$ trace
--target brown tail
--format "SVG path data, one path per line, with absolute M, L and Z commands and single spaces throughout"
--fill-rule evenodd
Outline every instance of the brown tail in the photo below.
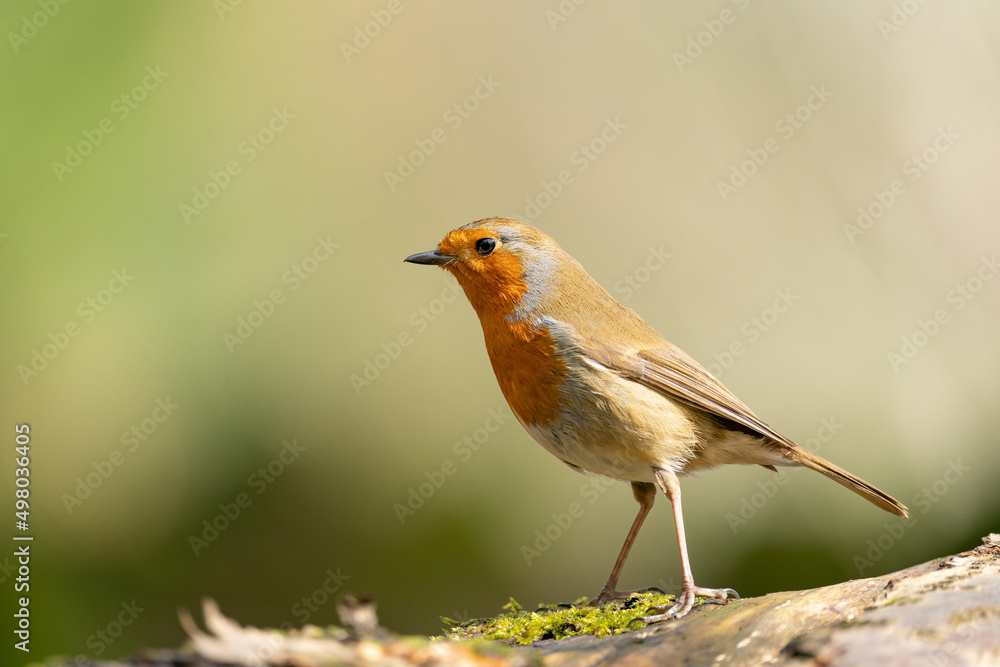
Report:
M 902 504 L 887 494 L 861 479 L 803 448 L 796 446 L 793 450 L 784 452 L 786 456 L 798 463 L 819 472 L 861 496 L 870 502 L 885 510 L 898 516 L 907 517 L 907 508 Z

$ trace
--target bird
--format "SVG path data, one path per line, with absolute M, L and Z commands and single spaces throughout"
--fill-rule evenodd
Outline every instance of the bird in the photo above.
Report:
M 651 624 L 687 615 L 699 596 L 719 605 L 740 597 L 733 589 L 695 586 L 685 535 L 679 478 L 728 464 L 759 465 L 777 473 L 777 466 L 802 466 L 815 470 L 892 514 L 907 517 L 907 508 L 888 494 L 784 437 L 760 419 L 704 367 L 665 338 L 637 314 L 617 301 L 550 237 L 529 224 L 505 217 L 490 217 L 458 227 L 443 237 L 435 250 L 409 255 L 403 262 L 442 267 L 455 277 L 480 320 L 489 359 L 502 393 L 520 424 L 541 446 L 572 469 L 630 483 L 639 508 L 605 586 L 587 605 L 598 607 L 643 591 L 617 591 L 617 581 L 635 539 L 654 502 L 657 486 L 671 503 L 682 569 L 682 590 L 672 605 L 662 605 L 640 620 Z

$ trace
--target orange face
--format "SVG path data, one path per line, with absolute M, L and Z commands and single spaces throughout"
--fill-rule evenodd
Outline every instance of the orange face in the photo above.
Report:
M 474 227 L 463 227 L 450 232 L 438 245 L 438 252 L 455 259 L 443 264 L 457 279 L 480 317 L 506 316 L 516 307 L 527 288 L 521 263 L 517 256 L 506 247 L 499 231 L 490 224 Z

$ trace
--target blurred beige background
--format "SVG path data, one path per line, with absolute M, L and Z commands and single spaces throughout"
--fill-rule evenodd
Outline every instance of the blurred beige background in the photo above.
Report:
M 526 605 L 597 594 L 636 510 L 629 487 L 578 476 L 547 454 L 510 418 L 491 372 L 474 312 L 441 272 L 401 263 L 460 224 L 495 214 L 528 219 L 559 241 L 613 294 L 713 371 L 772 426 L 896 496 L 914 510 L 906 526 L 810 471 L 730 468 L 683 482 L 690 549 L 698 582 L 752 595 L 882 573 L 976 544 L 1000 519 L 997 473 L 1000 205 L 1000 9 L 992 2 L 573 3 L 316 2 L 80 3 L 17 0 L 3 5 L 0 226 L 4 458 L 4 502 L 12 506 L 14 425 L 31 426 L 32 654 L 3 649 L 14 664 L 56 653 L 110 657 L 182 641 L 175 610 L 214 596 L 225 612 L 255 626 L 335 622 L 334 591 L 374 592 L 385 624 L 402 632 L 437 633 L 441 617 L 493 615 L 511 595 Z M 680 571 L 668 503 L 659 499 L 621 578 L 624 587 L 680 584 Z M 8 545 L 0 581 L 13 599 Z M 574 501 L 584 508 L 569 526 L 562 515 Z

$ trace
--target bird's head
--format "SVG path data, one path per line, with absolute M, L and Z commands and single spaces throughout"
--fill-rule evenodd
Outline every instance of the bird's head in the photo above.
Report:
M 550 238 L 532 226 L 507 218 L 494 217 L 477 221 L 453 230 L 440 241 L 436 250 L 416 254 L 406 258 L 405 262 L 442 266 L 454 275 L 481 318 L 505 317 L 523 319 L 537 315 L 539 308 L 552 297 L 551 289 L 559 276 L 579 266 Z

